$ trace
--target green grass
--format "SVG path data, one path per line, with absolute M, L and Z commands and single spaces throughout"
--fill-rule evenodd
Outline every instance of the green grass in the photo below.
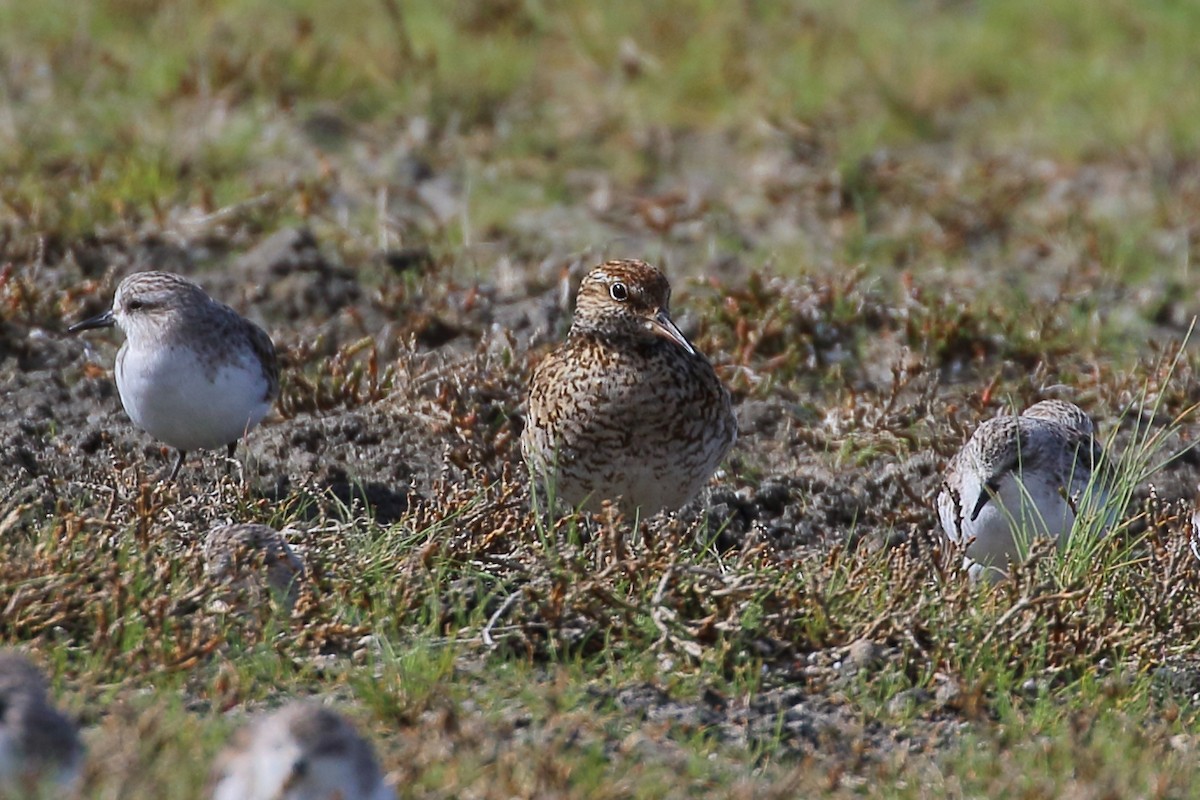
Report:
M 485 558 L 442 530 L 421 528 L 422 511 L 386 530 L 337 509 L 309 550 L 319 601 L 306 600 L 289 620 L 269 607 L 229 615 L 211 610 L 212 588 L 199 576 L 196 549 L 188 534 L 163 538 L 152 521 L 136 517 L 111 540 L 113 565 L 95 549 L 96 525 L 80 520 L 7 545 L 2 587 L 26 586 L 5 629 L 8 638 L 40 643 L 68 684 L 101 701 L 67 706 L 101 729 L 88 733 L 97 760 L 88 777 L 89 792 L 121 791 L 134 798 L 172 790 L 191 796 L 203 784 L 207 762 L 233 724 L 219 713 L 230 707 L 258 708 L 314 691 L 337 698 L 379 742 L 386 764 L 419 764 L 412 791 L 464 791 L 483 782 L 509 782 L 519 794 L 554 789 L 584 796 L 674 796 L 686 786 L 736 794 L 748 756 L 701 723 L 645 724 L 604 697 L 644 684 L 685 706 L 712 692 L 734 704 L 779 684 L 770 674 L 803 653 L 830 653 L 863 636 L 883 646 L 883 661 L 842 679 L 836 666 L 814 674 L 833 685 L 850 715 L 923 731 L 932 708 L 921 700 L 897 716 L 889 701 L 906 689 L 957 685 L 947 707 L 973 721 L 971 742 L 907 764 L 885 758 L 875 779 L 902 795 L 913 776 L 932 769 L 965 792 L 1039 785 L 1063 787 L 1060 764 L 1095 765 L 1096 774 L 1074 780 L 1134 787 L 1151 780 L 1183 781 L 1189 767 L 1176 760 L 1142 763 L 1174 737 L 1195 731 L 1195 710 L 1167 712 L 1151 703 L 1152 682 L 1128 670 L 1197 636 L 1187 598 L 1174 595 L 1175 609 L 1147 627 L 1176 577 L 1153 558 L 1137 559 L 1115 571 L 1100 557 L 1066 590 L 1045 584 L 1035 563 L 997 587 L 971 585 L 918 556 L 920 543 L 874 554 L 842 552 L 805 564 L 779 562 L 762 552 L 717 554 L 697 541 L 657 539 L 632 546 L 615 562 L 605 530 L 588 540 L 535 533 L 529 516 L 505 522 L 490 498 L 469 493 L 443 525 L 483 514 L 497 524 L 516 524 L 506 538 L 510 547 L 524 534 L 535 547 L 515 551 L 520 567 Z M 751 739 L 759 789 L 791 785 L 794 741 L 777 733 Z M 74 591 L 74 627 L 53 633 L 61 595 L 29 590 L 65 576 L 96 588 L 91 594 Z M 521 598 L 495 626 L 500 650 L 479 649 L 479 631 L 516 580 Z M 1114 740 L 1097 734 L 1072 742 L 1082 727 L 1143 717 L 1144 727 Z M 991 770 L 981 752 L 1030 762 L 1010 773 Z M 103 730 L 124 725 L 141 732 L 118 747 Z M 209 658 L 191 649 L 208 635 L 220 644 Z M 774 642 L 779 656 L 755 655 L 751 642 Z M 139 514 L 158 514 L 161 499 L 151 494 Z M 81 644 L 67 655 L 50 644 L 56 638 Z M 1110 680 L 1096 671 L 1101 658 L 1118 667 Z M 162 766 L 190 751 L 188 770 Z M 1125 754 L 1128 768 L 1101 766 Z M 461 594 L 464 578 L 483 594 Z M 571 627 L 595 630 L 579 639 Z M 1041 688 L 1026 700 L 1028 681 Z
M 362 298 L 328 319 L 308 319 L 269 299 L 261 305 L 289 362 L 276 426 L 373 407 L 411 460 L 446 455 L 462 479 L 423 487 L 399 520 L 379 520 L 364 505 L 366 474 L 347 503 L 296 476 L 281 498 L 209 472 L 178 486 L 144 486 L 155 465 L 116 435 L 79 469 L 67 420 L 27 421 L 59 448 L 60 470 L 0 490 L 0 642 L 28 647 L 52 674 L 54 696 L 89 728 L 84 797 L 200 797 L 213 756 L 246 715 L 301 694 L 332 697 L 372 739 L 405 797 L 1185 796 L 1196 783 L 1200 728 L 1195 697 L 1161 691 L 1154 669 L 1193 658 L 1200 634 L 1185 509 L 1136 489 L 1191 468 L 1159 461 L 1187 447 L 1199 359 L 1183 333 L 1197 286 L 1191 267 L 1200 109 L 1200 6 L 1186 2 L 724 2 L 672 0 L 645 5 L 516 0 L 105 2 L 0 3 L 0 387 L 45 380 L 48 407 L 96 388 L 74 363 L 45 372 L 39 346 L 164 242 L 212 277 L 276 229 L 305 224 L 326 258 L 361 284 Z M 516 299 L 547 309 L 568 266 L 607 255 L 643 255 L 667 265 L 676 290 L 673 306 L 744 406 L 774 402 L 784 409 L 776 428 L 744 438 L 722 483 L 751 493 L 769 476 L 791 477 L 815 544 L 780 547 L 757 527 L 730 550 L 706 519 L 651 523 L 634 536 L 618 523 L 548 525 L 527 511 L 513 443 L 526 373 L 548 343 L 514 318 L 482 313 Z M 1003 397 L 1022 408 L 1060 384 L 1074 388 L 1120 449 L 1117 535 L 1058 552 L 1040 549 L 1003 585 L 969 586 L 945 551 L 922 496 L 885 509 L 871 478 L 924 453 L 943 460 Z M 299 527 L 313 581 L 291 615 L 276 602 L 223 611 L 204 574 L 199 542 L 211 523 L 228 518 Z M 394 248 L 429 248 L 428 264 L 397 275 L 380 257 Z M 749 730 L 729 709 L 771 702 L 766 728 Z M 822 510 L 825 490 L 859 504 L 851 522 Z M 865 639 L 880 649 L 874 663 L 847 666 L 850 645 Z M 829 727 L 810 740 L 780 699 Z M 622 699 L 648 686 L 666 699 L 646 710 Z M 722 706 L 713 724 L 665 711 Z M 438 324 L 458 334 L 447 346 L 418 344 Z M 262 288 L 288 298 L 294 276 L 270 275 Z M 434 444 L 409 455 L 408 430 L 424 431 Z
M 211 211 L 271 191 L 277 193 L 260 223 L 270 228 L 303 217 L 328 218 L 326 193 L 339 185 L 319 163 L 347 169 L 350 144 L 365 137 L 374 153 L 419 118 L 433 136 L 417 146 L 437 163 L 457 162 L 472 185 L 464 218 L 429 233 L 449 252 L 511 223 L 516 211 L 583 201 L 569 179 L 572 170 L 603 169 L 622 187 L 647 189 L 656 182 L 662 163 L 647 135 L 659 129 L 724 135 L 739 162 L 764 146 L 763 122 L 810 141 L 832 164 L 865 214 L 881 195 L 860 174 L 864 157 L 881 149 L 928 143 L 956 152 L 1024 152 L 1075 161 L 1129 149 L 1155 156 L 1195 154 L 1197 102 L 1187 83 L 1200 54 L 1191 34 L 1200 20 L 1187 2 L 1145 6 L 1125 0 L 955 4 L 874 2 L 757 5 L 747 13 L 740 6 L 679 0 L 646 8 L 497 2 L 359 2 L 350 14 L 317 2 L 174 4 L 112 0 L 76 13 L 63 1 L 0 8 L 0 43 L 10 58 L 5 77 L 10 104 L 0 168 L 7 202 L 26 229 L 79 233 L 120 224 L 163 223 L 168 209 L 192 206 Z M 1146 239 L 1133 233 L 1156 220 L 1152 208 L 1135 217 L 1083 222 L 1112 241 L 1105 262 L 1142 275 Z M 875 231 L 847 240 L 842 258 L 877 265 L 921 251 L 919 243 Z M 377 223 L 369 203 L 352 208 L 353 232 L 364 234 Z M 328 135 L 307 126 L 318 112 L 340 122 Z M 758 258 L 787 252 L 767 241 Z M 970 199 L 978 186 L 965 186 L 956 194 Z

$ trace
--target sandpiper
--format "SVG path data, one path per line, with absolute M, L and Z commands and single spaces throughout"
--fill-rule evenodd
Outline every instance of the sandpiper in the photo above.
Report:
M 83 760 L 83 749 L 75 724 L 52 706 L 47 696 L 46 685 L 40 672 L 24 655 L 11 651 L 0 651 L 0 796 L 9 796 L 9 792 L 33 795 L 42 788 L 68 789 L 78 781 Z
M 273 342 L 264 331 L 227 306 L 212 299 L 200 286 L 180 276 L 155 270 L 131 274 L 119 284 L 111 310 L 70 327 L 70 333 L 117 324 L 127 336 L 116 357 L 116 383 L 125 410 L 136 425 L 179 452 L 168 480 L 174 480 L 189 450 L 227 446 L 231 458 L 238 440 L 265 417 L 279 392 L 279 369 Z
M 204 554 L 207 574 L 217 583 L 227 584 L 244 590 L 251 599 L 263 598 L 267 590 L 284 601 L 288 607 L 295 604 L 305 577 L 304 563 L 291 548 L 281 533 L 266 525 L 253 523 L 218 526 L 209 531 L 204 541 Z
M 669 309 L 670 285 L 660 270 L 638 259 L 603 262 L 585 277 L 579 289 L 573 321 L 565 342 L 540 363 L 532 376 L 522 450 L 533 476 L 535 492 L 564 504 L 596 511 L 607 501 L 615 502 L 623 513 L 648 515 L 681 507 L 697 495 L 736 440 L 736 423 L 729 395 L 707 358 L 696 350 L 671 319 Z
M 238 731 L 228 747 L 218 758 L 214 773 L 215 785 L 212 800 L 395 800 L 394 791 L 384 781 L 371 747 L 340 714 L 314 703 L 297 701 L 261 718 Z
M 1091 419 L 1074 404 L 1057 399 L 1036 403 L 1018 416 L 1002 415 L 984 422 L 949 463 L 936 504 L 944 532 L 953 543 L 966 546 L 964 563 L 972 577 L 1002 578 L 1007 561 L 1019 559 L 1034 536 L 1049 536 L 1064 545 L 1079 514 L 1099 512 L 1107 498 L 1103 448 L 1096 438 Z

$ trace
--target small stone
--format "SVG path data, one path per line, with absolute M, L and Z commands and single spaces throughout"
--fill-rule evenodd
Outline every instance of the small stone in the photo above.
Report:
M 856 640 L 848 646 L 844 660 L 846 664 L 857 669 L 864 670 L 877 667 L 882 657 L 882 647 L 866 638 Z
M 790 489 L 786 483 L 779 479 L 767 479 L 759 486 L 755 499 L 762 510 L 773 516 L 777 516 L 782 513 L 791 498 Z
M 956 707 L 963 693 L 962 689 L 958 682 L 953 680 L 948 680 L 937 686 L 934 695 L 934 699 L 937 704 L 943 707 Z
M 894 716 L 901 716 L 911 713 L 917 708 L 930 702 L 932 695 L 925 689 L 917 687 L 899 692 L 887 704 L 887 712 Z

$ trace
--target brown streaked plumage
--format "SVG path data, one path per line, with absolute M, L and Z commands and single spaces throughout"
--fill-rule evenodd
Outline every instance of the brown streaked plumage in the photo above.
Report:
M 266 525 L 250 523 L 219 526 L 210 530 L 205 539 L 204 548 L 206 572 L 214 581 L 243 589 L 251 600 L 262 598 L 264 588 L 282 598 L 289 607 L 295 603 L 306 574 L 303 561 L 297 556 L 281 533 Z
M 552 494 L 558 503 L 597 511 L 607 499 L 616 502 L 624 513 L 647 515 L 681 507 L 694 498 L 713 473 L 736 439 L 736 423 L 729 396 L 706 357 L 698 352 L 671 321 L 669 310 L 670 285 L 658 268 L 640 260 L 607 261 L 587 274 L 579 289 L 573 322 L 566 341 L 540 363 L 532 376 L 522 450 L 534 477 L 535 491 Z

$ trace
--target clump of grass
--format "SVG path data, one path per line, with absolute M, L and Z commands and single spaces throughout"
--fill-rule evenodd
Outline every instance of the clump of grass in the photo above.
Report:
M 386 397 L 393 385 L 394 371 L 388 364 L 381 367 L 375 342 L 368 337 L 339 349 L 334 355 L 317 361 L 316 374 L 308 375 L 291 369 L 285 370 L 277 406 L 285 418 L 343 408 L 356 408 Z M 284 355 L 285 363 L 308 363 L 315 361 L 308 346 L 302 345 Z
M 1076 585 L 1085 576 L 1093 575 L 1098 565 L 1104 572 L 1128 570 L 1134 562 L 1144 557 L 1144 534 L 1127 534 L 1134 523 L 1145 525 L 1140 514 L 1132 520 L 1127 518 L 1128 510 L 1133 507 L 1134 493 L 1168 463 L 1159 461 L 1163 440 L 1179 427 L 1180 420 L 1176 419 L 1167 431 L 1146 432 L 1121 456 L 1108 496 L 1103 503 L 1094 503 L 1078 518 L 1060 558 L 1051 562 L 1055 581 L 1062 586 Z M 1114 532 L 1114 521 L 1124 521 Z M 1105 536 L 1112 534 L 1113 542 L 1106 541 Z M 1177 452 L 1172 457 L 1182 455 Z

